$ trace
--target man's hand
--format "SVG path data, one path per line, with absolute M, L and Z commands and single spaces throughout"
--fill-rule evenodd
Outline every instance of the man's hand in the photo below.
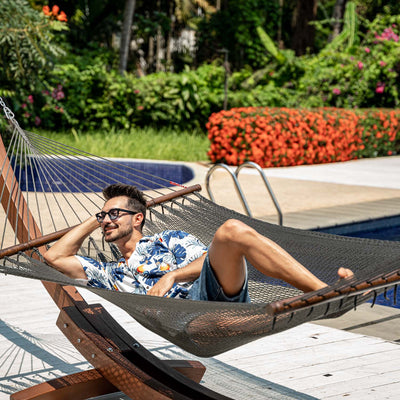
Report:
M 84 222 L 78 225 L 71 230 L 59 240 L 44 254 L 44 258 L 47 263 L 59 271 L 71 278 L 76 279 L 87 279 L 86 274 L 79 260 L 75 256 L 86 237 L 99 227 L 96 217 L 93 216 Z
M 192 282 L 196 280 L 200 275 L 202 267 L 206 254 L 204 254 L 198 258 L 187 265 L 185 267 L 176 269 L 163 275 L 160 279 L 147 293 L 149 295 L 158 296 L 162 297 L 173 287 L 174 283 L 183 282 Z
M 149 295 L 163 297 L 173 286 L 175 282 L 174 272 L 169 272 L 162 276 L 159 280 L 147 293 Z

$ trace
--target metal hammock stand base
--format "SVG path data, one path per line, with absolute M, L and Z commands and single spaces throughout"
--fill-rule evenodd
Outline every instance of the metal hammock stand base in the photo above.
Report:
M 253 219 L 216 205 L 198 194 L 199 186 L 187 188 L 171 184 L 170 179 L 156 179 L 155 185 L 148 173 L 137 177 L 138 171 L 126 165 L 96 157 L 20 129 L 9 109 L 4 109 L 13 131 L 7 151 L 0 138 L 0 199 L 6 214 L 0 248 L 0 272 L 40 279 L 60 310 L 57 326 L 95 369 L 53 380 L 11 395 L 11 399 L 81 399 L 120 390 L 132 399 L 229 399 L 198 384 L 206 369 L 201 363 L 190 361 L 162 361 L 155 357 L 126 332 L 100 304 L 89 305 L 77 290 L 79 284 L 47 266 L 41 256 L 51 242 L 62 236 L 66 231 L 99 209 L 104 201 L 98 192 L 108 184 L 122 181 L 138 186 L 148 197 L 147 233 L 155 233 L 167 229 L 182 229 L 197 236 L 203 243 L 209 244 L 217 228 L 230 217 L 241 220 L 276 242 L 330 286 L 321 290 L 305 294 L 283 282 L 265 277 L 249 264 L 249 292 L 253 303 L 243 304 L 188 301 L 130 294 L 93 288 L 87 288 L 125 310 L 142 325 L 191 353 L 204 357 L 212 356 L 250 342 L 264 336 L 282 331 L 308 321 L 340 315 L 391 287 L 397 288 L 400 278 L 400 243 L 340 237 L 282 227 Z M 81 247 L 80 254 L 103 260 L 118 259 L 118 251 L 114 246 L 105 249 L 101 239 L 91 238 Z M 346 266 L 355 272 L 355 278 L 337 281 L 337 266 Z M 14 244 L 6 241 L 15 234 Z

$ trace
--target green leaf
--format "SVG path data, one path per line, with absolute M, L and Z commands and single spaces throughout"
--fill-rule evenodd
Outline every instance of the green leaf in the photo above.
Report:
M 182 97 L 186 102 L 189 99 L 190 95 L 190 91 L 188 90 L 183 90 L 182 93 Z
M 279 51 L 270 37 L 260 25 L 256 29 L 261 41 L 268 52 L 280 63 L 284 63 L 286 59 L 284 55 Z

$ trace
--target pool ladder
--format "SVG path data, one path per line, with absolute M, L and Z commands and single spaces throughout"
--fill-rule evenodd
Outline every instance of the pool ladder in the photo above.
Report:
M 283 225 L 283 218 L 281 210 L 277 200 L 267 179 L 264 172 L 259 165 L 253 162 L 249 161 L 242 164 L 236 168 L 235 172 L 227 165 L 223 163 L 216 164 L 210 168 L 207 173 L 205 182 L 207 191 L 210 198 L 215 203 L 215 199 L 211 191 L 210 186 L 210 180 L 211 176 L 216 169 L 221 168 L 225 169 L 229 173 L 232 178 L 234 182 L 236 191 L 245 210 L 246 214 L 250 217 L 253 217 L 249 207 L 238 179 L 239 174 L 242 169 L 247 167 L 251 168 L 255 168 L 260 174 L 263 180 L 275 207 L 278 214 L 279 225 Z

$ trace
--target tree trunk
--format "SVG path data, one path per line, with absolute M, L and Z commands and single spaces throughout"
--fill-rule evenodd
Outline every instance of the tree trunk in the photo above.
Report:
M 162 65 L 161 60 L 162 62 L 162 52 L 163 38 L 161 30 L 161 26 L 158 26 L 157 28 L 156 43 L 156 72 L 160 72 L 162 69 Z
M 314 46 L 315 27 L 309 23 L 316 19 L 318 0 L 298 0 L 293 19 L 293 34 L 292 47 L 297 56 L 305 54 L 308 50 L 312 51 Z
M 149 37 L 148 50 L 148 69 L 151 73 L 153 71 L 154 65 L 154 37 L 150 36 L 152 37 Z
M 278 25 L 277 40 L 279 49 L 283 49 L 284 47 L 283 41 L 282 38 L 282 20 L 283 12 L 284 0 L 279 0 L 279 18 Z
M 120 53 L 119 72 L 121 75 L 126 71 L 128 62 L 130 44 L 131 38 L 131 34 L 132 22 L 136 4 L 136 0 L 126 0 L 124 12 L 123 26 L 121 34 Z
M 169 16 L 171 23 L 170 28 L 167 35 L 166 46 L 166 64 L 167 70 L 173 70 L 172 59 L 172 40 L 174 32 L 175 26 L 175 20 L 174 5 L 175 3 L 171 1 L 170 6 L 169 12 Z
M 156 72 L 162 71 L 161 70 L 161 60 L 162 42 L 163 38 L 162 37 L 161 26 L 159 25 L 157 26 L 156 41 L 156 55 L 155 53 L 156 61 Z M 161 1 L 159 0 L 157 2 L 157 11 L 161 12 Z
M 336 0 L 336 2 L 333 10 L 332 19 L 333 19 L 332 28 L 333 28 L 332 33 L 328 41 L 332 41 L 341 32 L 343 19 L 346 6 L 347 0 Z

